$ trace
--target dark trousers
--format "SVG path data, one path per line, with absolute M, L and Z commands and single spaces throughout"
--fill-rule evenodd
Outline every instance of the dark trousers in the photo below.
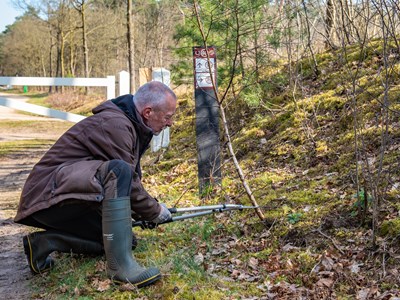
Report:
M 32 222 L 37 227 L 49 230 L 55 230 L 69 233 L 85 239 L 98 241 L 102 243 L 102 220 L 101 211 L 102 203 L 71 199 L 32 214 L 30 218 Z M 119 160 L 113 160 L 104 163 L 107 171 L 105 176 L 97 176 L 105 190 L 105 198 L 125 197 L 130 195 L 132 176 L 133 176 L 131 167 L 126 162 Z

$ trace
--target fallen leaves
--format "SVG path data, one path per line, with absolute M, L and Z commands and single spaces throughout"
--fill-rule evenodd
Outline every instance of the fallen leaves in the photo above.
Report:
M 194 256 L 194 260 L 195 264 L 199 265 L 203 264 L 204 260 L 204 255 L 202 253 L 198 253 L 198 254 Z
M 269 230 L 247 237 L 252 234 L 251 228 L 242 225 L 241 230 L 243 236 L 239 237 L 232 234 L 219 233 L 212 236 L 212 244 L 204 243 L 198 244 L 193 259 L 194 263 L 204 267 L 204 271 L 211 277 L 216 278 L 221 282 L 242 282 L 244 286 L 254 286 L 264 294 L 263 299 L 337 299 L 337 290 L 361 300 L 379 299 L 390 300 L 377 287 L 376 281 L 371 280 L 366 271 L 368 255 L 365 246 L 360 241 L 369 241 L 364 232 L 360 237 L 358 232 L 353 232 L 353 236 L 345 235 L 341 240 L 328 231 L 322 235 L 314 230 L 293 235 L 293 240 L 289 235 L 283 240 L 285 244 L 280 245 L 272 244 L 277 241 L 272 238 Z M 385 276 L 392 278 L 398 277 L 399 272 L 394 268 L 387 268 Z M 321 250 L 313 247 L 315 239 L 318 246 L 324 246 Z M 357 238 L 357 245 L 350 237 Z M 307 243 L 297 243 L 300 239 Z M 334 243 L 330 235 L 335 238 Z M 398 291 L 391 294 L 395 296 Z
M 102 292 L 106 291 L 111 288 L 112 281 L 109 279 L 102 280 L 98 278 L 94 278 L 91 284 L 96 290 Z
M 259 264 L 259 260 L 253 257 L 250 257 L 249 261 L 248 262 L 248 266 L 252 268 L 254 270 L 256 270 L 257 269 Z
M 331 278 L 329 277 L 327 278 L 322 278 L 317 281 L 316 285 L 320 287 L 324 287 L 331 288 L 333 286 L 334 282 L 335 281 Z

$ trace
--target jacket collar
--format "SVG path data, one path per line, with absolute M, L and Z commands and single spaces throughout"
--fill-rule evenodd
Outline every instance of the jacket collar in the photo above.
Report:
M 141 116 L 137 110 L 133 100 L 134 96 L 129 94 L 128 95 L 124 95 L 116 98 L 111 101 L 120 108 L 133 124 L 136 130 L 137 130 L 137 134 L 139 139 L 139 151 L 140 157 L 144 153 L 149 146 L 151 140 L 153 136 L 153 130 L 146 125 L 145 125 Z

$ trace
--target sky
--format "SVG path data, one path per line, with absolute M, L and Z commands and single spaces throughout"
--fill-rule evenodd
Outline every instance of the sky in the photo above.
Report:
M 14 23 L 15 19 L 15 17 L 22 15 L 23 13 L 22 11 L 15 8 L 11 1 L 12 0 L 0 0 L 0 32 L 3 32 L 6 28 L 7 25 L 10 25 Z

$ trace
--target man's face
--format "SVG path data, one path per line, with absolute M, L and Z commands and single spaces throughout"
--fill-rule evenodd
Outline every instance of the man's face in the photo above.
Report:
M 150 108 L 144 115 L 144 123 L 153 130 L 154 135 L 158 135 L 164 129 L 173 125 L 173 119 L 176 109 L 176 100 L 172 97 L 168 97 L 168 99 L 163 106 L 156 108 Z

